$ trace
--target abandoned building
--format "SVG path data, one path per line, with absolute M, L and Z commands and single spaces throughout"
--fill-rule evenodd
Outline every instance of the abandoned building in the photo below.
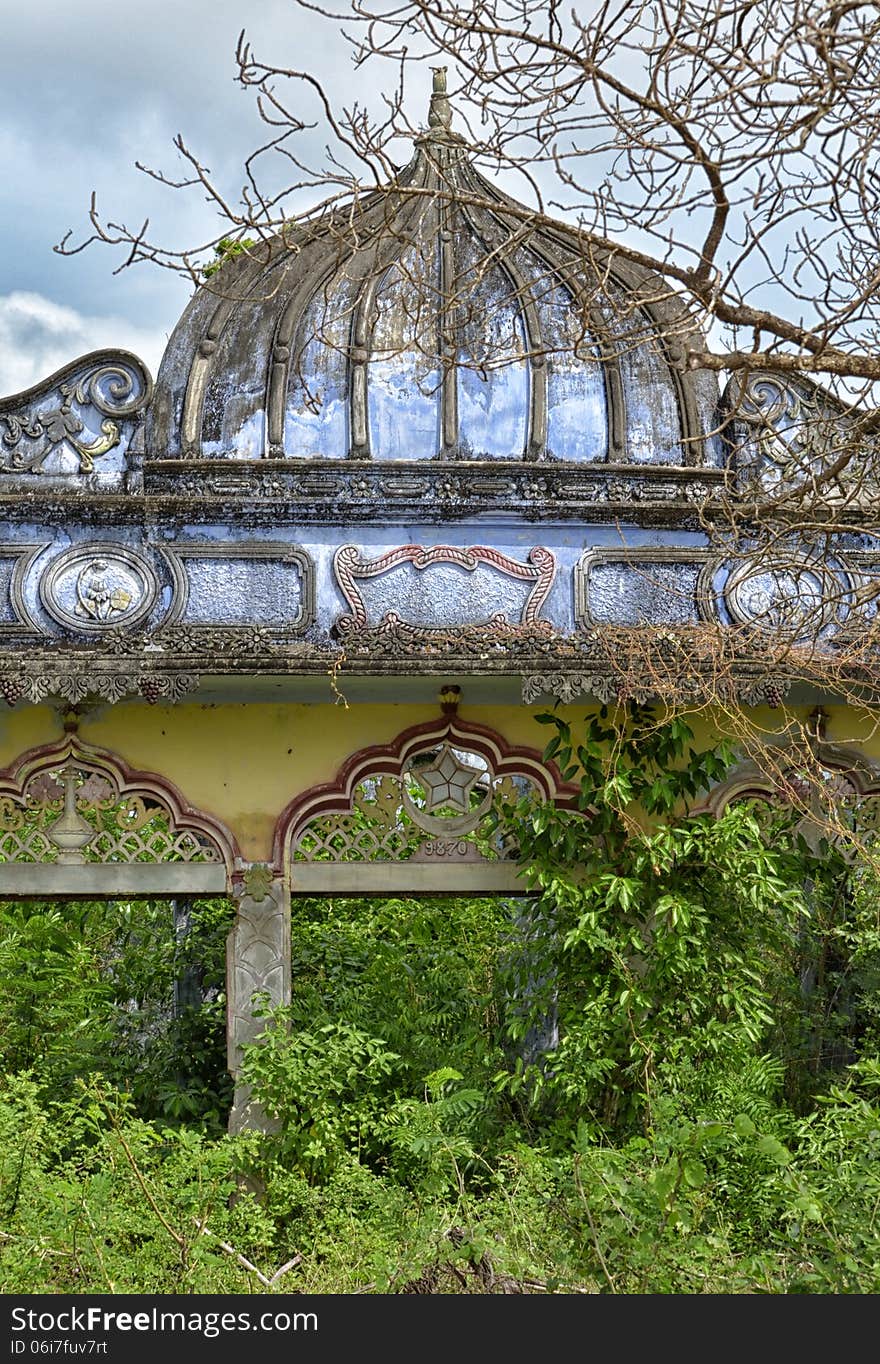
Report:
M 31 390 L 0 400 L 0 690 L 7 704 L 0 731 L 0 896 L 231 896 L 238 910 L 228 946 L 229 1068 L 259 1026 L 250 1009 L 255 991 L 283 1003 L 289 991 L 289 896 L 299 894 L 518 893 L 516 856 L 487 848 L 479 833 L 499 788 L 567 802 L 577 793 L 542 756 L 545 734 L 533 717 L 554 704 L 573 713 L 622 694 L 606 641 L 622 629 L 680 637 L 703 624 L 732 631 L 791 625 L 808 600 L 833 632 L 874 572 L 876 555 L 854 533 L 820 558 L 807 543 L 782 565 L 712 544 L 699 509 L 730 481 L 731 468 L 771 462 L 774 438 L 792 451 L 794 410 L 818 401 L 814 391 L 755 374 L 732 394 L 686 361 L 693 325 L 685 305 L 621 259 L 608 260 L 571 226 L 538 222 L 481 175 L 452 122 L 442 72 L 436 73 L 428 123 L 396 185 L 364 196 L 356 216 L 330 213 L 231 259 L 197 289 L 171 336 L 155 382 L 135 355 L 105 350 L 78 358 Z M 827 757 L 863 795 L 880 784 L 872 759 L 880 750 L 846 708 L 807 688 L 794 700 L 806 716 L 821 700 Z M 755 662 L 732 672 L 739 706 L 764 708 L 787 683 Z M 739 784 L 761 785 L 758 773 L 744 767 Z

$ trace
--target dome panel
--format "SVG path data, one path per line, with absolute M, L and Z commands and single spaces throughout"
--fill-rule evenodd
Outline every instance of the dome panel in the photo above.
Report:
M 650 345 L 643 344 L 635 347 L 622 346 L 618 359 L 621 374 L 626 415 L 626 447 L 625 458 L 627 462 L 679 465 L 685 462 L 681 439 L 681 427 L 676 390 L 669 374 L 668 366 Z
M 598 359 L 585 361 L 572 351 L 560 351 L 548 356 L 547 455 L 552 458 L 589 462 L 603 461 L 607 458 L 608 446 L 607 404 L 604 381 Z
M 529 377 L 525 359 L 510 360 L 494 369 L 475 368 L 472 361 L 459 366 L 458 374 L 459 454 L 465 459 L 522 459 L 527 440 L 527 423 L 529 396 Z M 515 314 L 510 320 L 513 328 L 521 326 Z
M 495 265 L 484 243 L 472 233 L 454 233 L 454 273 L 453 298 L 457 324 L 459 449 L 464 458 L 523 458 L 528 438 L 529 374 L 526 359 L 527 345 L 521 305 L 515 285 L 502 267 Z
M 372 333 L 367 378 L 370 453 L 378 460 L 406 460 L 435 457 L 440 443 L 441 372 L 439 362 L 439 246 L 435 234 L 408 251 L 389 269 L 377 292 L 377 313 Z
M 284 452 L 294 458 L 337 459 L 347 456 L 350 442 L 347 395 L 348 379 L 348 353 L 356 291 L 352 283 L 344 279 L 331 289 L 321 288 L 308 304 L 298 331 L 295 357 L 291 366 L 284 421 Z
M 625 462 L 682 465 L 685 460 L 682 442 L 683 424 L 679 401 L 679 391 L 673 376 L 661 332 L 656 322 L 618 283 L 610 281 L 602 289 L 601 309 L 607 331 L 607 347 L 614 360 L 622 388 L 624 426 L 622 458 Z
M 606 384 L 600 360 L 599 348 L 593 336 L 587 332 L 575 308 L 574 298 L 566 288 L 547 277 L 546 268 L 536 261 L 532 267 L 533 289 L 537 299 L 547 357 L 548 384 L 547 401 L 547 452 L 549 457 L 591 462 L 605 460 L 608 453 L 608 417 Z
M 533 303 L 539 331 L 535 348 L 545 358 L 547 375 L 546 412 L 546 454 L 548 458 L 592 462 L 605 460 L 608 456 L 608 403 L 605 376 L 596 339 L 586 326 L 571 291 L 560 282 L 559 274 L 532 251 L 520 249 L 514 257 L 517 271 L 525 283 Z
M 201 426 L 201 452 L 211 458 L 259 459 L 263 454 L 265 439 L 265 376 L 268 366 L 273 330 L 272 317 L 262 303 L 261 294 L 266 286 L 257 284 L 254 297 L 238 300 L 212 350 L 210 372 L 204 392 Z
M 684 305 L 665 286 L 565 225 L 531 224 L 529 214 L 476 172 L 462 140 L 435 118 L 395 183 L 337 214 L 297 227 L 230 264 L 197 293 L 167 345 L 148 419 L 146 462 L 171 458 L 362 460 L 540 461 L 671 466 L 720 461 L 718 443 L 710 439 L 718 397 L 714 376 L 686 370 L 686 348 L 695 331 Z

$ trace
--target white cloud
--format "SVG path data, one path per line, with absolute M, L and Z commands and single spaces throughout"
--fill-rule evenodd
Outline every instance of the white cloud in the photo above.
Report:
M 97 246 L 67 258 L 52 251 L 69 230 L 73 246 L 90 237 L 89 204 L 94 190 L 101 222 L 127 223 L 135 231 L 149 217 L 149 238 L 173 249 L 191 249 L 229 229 L 200 189 L 175 192 L 135 170 L 135 159 L 179 179 L 191 170 L 174 150 L 173 137 L 180 131 L 232 204 L 238 202 L 244 178 L 242 159 L 268 131 L 258 116 L 254 92 L 237 86 L 233 56 L 240 28 L 246 25 L 258 57 L 300 64 L 350 89 L 351 55 L 346 45 L 327 43 L 327 25 L 285 0 L 259 0 L 243 7 L 239 0 L 150 0 L 150 5 L 108 5 L 107 0 L 37 0 L 33 4 L 13 5 L 0 1 L 3 19 L 0 101 L 0 298 L 7 314 L 9 294 L 30 292 L 73 308 L 100 345 L 148 328 L 172 328 L 192 289 L 185 281 L 143 265 L 119 271 L 127 250 Z M 7 317 L 0 321 L 0 394 L 44 368 L 44 360 L 22 361 L 19 318 L 11 342 Z M 55 359 L 53 328 L 31 327 Z M 314 132 L 314 159 L 321 160 L 322 133 Z M 68 350 L 82 347 L 77 325 Z M 120 336 L 122 318 L 129 319 L 129 330 Z M 311 107 L 302 117 L 318 117 Z
M 154 377 L 168 336 L 164 331 L 139 328 L 123 318 L 111 316 L 87 316 L 35 292 L 14 291 L 0 296 L 0 396 L 9 396 L 30 387 L 88 351 L 110 348 L 128 350 L 141 357 Z

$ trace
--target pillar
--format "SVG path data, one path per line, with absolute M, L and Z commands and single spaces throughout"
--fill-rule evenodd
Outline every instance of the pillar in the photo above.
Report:
M 264 1021 L 254 1015 L 255 996 L 261 996 L 274 1006 L 290 1003 L 290 896 L 286 881 L 269 864 L 253 863 L 243 867 L 235 879 L 236 920 L 227 940 L 227 1050 L 229 1071 L 236 1078 L 241 1067 L 241 1047 L 259 1038 Z M 234 1102 L 228 1129 L 233 1133 L 246 1129 L 267 1130 L 270 1124 L 259 1106 L 251 1101 L 246 1086 L 236 1083 Z

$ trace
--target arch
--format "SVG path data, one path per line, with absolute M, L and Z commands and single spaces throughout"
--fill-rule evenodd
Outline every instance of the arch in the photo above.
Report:
M 857 745 L 813 741 L 807 745 L 778 745 L 766 750 L 774 758 L 763 766 L 752 759 L 741 762 L 725 780 L 712 790 L 693 814 L 710 813 L 718 817 L 734 803 L 755 799 L 770 807 L 789 806 L 801 813 L 796 829 L 814 849 L 825 838 L 848 856 L 857 846 L 876 845 L 880 831 L 880 764 L 863 753 Z
M 786 798 L 787 792 L 779 779 L 787 769 L 797 764 L 814 766 L 817 774 L 823 770 L 839 774 L 851 788 L 856 798 L 860 799 L 880 794 L 880 763 L 864 754 L 856 745 L 822 742 L 814 743 L 808 750 L 785 746 L 768 748 L 780 765 L 776 775 L 752 759 L 745 760 L 737 765 L 725 780 L 712 789 L 701 804 L 694 809 L 693 814 L 710 813 L 719 816 L 734 802 L 749 799 L 772 801 Z
M 499 732 L 446 715 L 402 731 L 391 743 L 362 748 L 343 763 L 332 781 L 314 786 L 293 799 L 278 818 L 273 848 L 275 874 L 288 876 L 292 894 L 525 894 L 513 847 L 498 838 L 489 848 L 484 832 L 495 793 L 515 794 L 530 788 L 538 801 L 552 800 L 564 807 L 575 808 L 580 788 L 563 781 L 555 764 L 545 763 L 537 749 L 510 746 Z
M 0 773 L 0 895 L 33 896 L 50 895 L 106 897 L 159 894 L 227 894 L 239 851 L 234 836 L 218 819 L 190 805 L 177 787 L 162 775 L 130 768 L 121 757 L 68 734 L 60 741 L 28 750 Z

